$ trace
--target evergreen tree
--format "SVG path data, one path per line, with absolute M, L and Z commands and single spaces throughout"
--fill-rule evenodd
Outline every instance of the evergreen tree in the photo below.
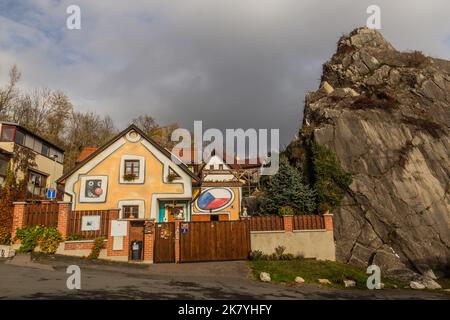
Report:
M 264 199 L 262 207 L 263 213 L 273 214 L 278 212 L 279 208 L 286 206 L 292 207 L 297 214 L 306 213 L 311 213 L 316 209 L 315 196 L 316 198 L 315 191 L 302 182 L 302 177 L 299 171 L 290 165 L 288 161 L 285 157 L 280 157 L 279 169 L 277 173 L 267 182 Z
M 352 181 L 352 176 L 343 170 L 334 152 L 326 146 L 315 143 L 312 145 L 314 177 L 314 187 L 317 192 L 318 201 L 322 204 L 327 204 L 334 208 L 339 207 L 340 204 L 348 188 Z

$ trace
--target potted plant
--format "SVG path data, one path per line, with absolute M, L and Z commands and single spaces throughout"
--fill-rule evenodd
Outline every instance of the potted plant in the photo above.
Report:
M 126 181 L 132 181 L 136 179 L 137 178 L 135 174 L 131 173 L 126 173 L 123 175 L 123 179 Z
M 167 180 L 170 182 L 174 181 L 178 176 L 176 173 L 169 173 L 167 177 Z

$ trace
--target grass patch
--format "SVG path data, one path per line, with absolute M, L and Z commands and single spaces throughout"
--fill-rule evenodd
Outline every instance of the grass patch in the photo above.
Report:
M 293 284 L 295 277 L 299 276 L 305 279 L 305 283 L 318 284 L 318 279 L 329 279 L 332 283 L 331 287 L 340 288 L 344 288 L 343 280 L 355 280 L 357 288 L 363 289 L 367 289 L 366 284 L 368 276 L 364 270 L 343 263 L 330 261 L 322 261 L 311 259 L 299 259 L 287 261 L 250 261 L 250 267 L 255 278 L 259 279 L 260 272 L 268 272 L 271 276 L 272 281 L 282 283 Z M 404 284 L 386 279 L 382 277 L 382 281 L 385 285 L 385 288 L 402 288 Z

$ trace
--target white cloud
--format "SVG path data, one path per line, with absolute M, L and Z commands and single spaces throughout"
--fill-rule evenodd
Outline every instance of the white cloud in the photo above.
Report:
M 9 0 L 0 6 L 0 79 L 4 81 L 9 64 L 17 63 L 23 73 L 23 83 L 26 87 L 45 86 L 65 90 L 80 109 L 109 114 L 122 126 L 140 113 L 149 113 L 164 122 L 176 121 L 189 128 L 194 120 L 204 120 L 206 126 L 225 128 L 244 127 L 281 128 L 282 141 L 286 144 L 298 130 L 305 92 L 316 88 L 321 74 L 321 64 L 333 54 L 338 37 L 365 23 L 367 5 L 378 4 L 382 11 L 382 32 L 393 45 L 402 50 L 417 49 L 438 57 L 448 58 L 450 54 L 449 39 L 450 22 L 447 16 L 450 8 L 448 1 L 353 1 L 242 0 L 216 1 L 207 0 L 139 1 L 76 1 L 82 11 L 82 30 L 74 31 L 65 29 L 66 7 L 74 1 L 29 1 L 18 8 L 14 1 Z

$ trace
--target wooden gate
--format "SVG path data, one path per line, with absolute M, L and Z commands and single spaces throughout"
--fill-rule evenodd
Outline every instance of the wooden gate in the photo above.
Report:
M 166 263 L 175 262 L 175 225 L 172 221 L 168 223 L 157 223 L 155 227 L 154 257 L 154 263 Z
M 180 224 L 180 262 L 211 261 L 238 260 L 243 260 L 248 258 L 250 250 L 250 235 L 248 221 L 221 221 L 219 222 L 189 222 Z

